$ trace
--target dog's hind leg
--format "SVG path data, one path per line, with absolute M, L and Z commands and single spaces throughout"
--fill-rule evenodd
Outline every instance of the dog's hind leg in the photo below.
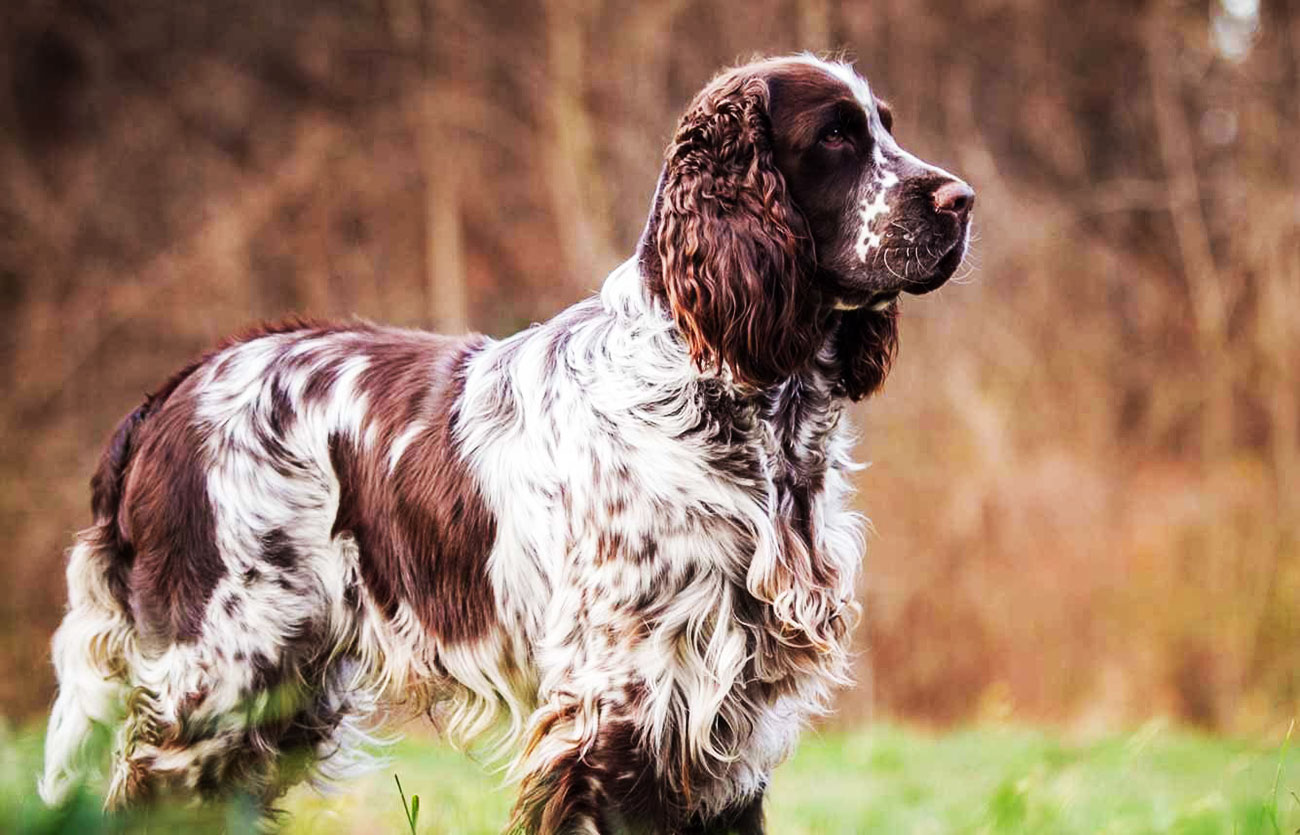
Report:
M 134 645 L 134 631 L 123 606 L 116 597 L 111 580 L 117 553 L 105 526 L 99 525 L 82 532 L 70 553 L 67 571 L 69 609 L 53 640 L 52 653 L 59 689 L 50 717 L 45 743 L 45 770 L 38 787 L 41 798 L 52 806 L 64 800 L 95 753 L 87 750 L 95 725 L 112 726 L 121 715 L 124 706 L 126 657 Z
M 239 794 L 260 804 L 265 812 L 290 786 L 311 777 L 327 779 L 344 777 L 368 764 L 366 750 L 372 742 L 365 732 L 377 707 L 367 690 L 356 688 L 357 665 L 349 656 L 327 658 L 287 648 L 274 665 L 260 661 L 256 677 L 249 681 L 247 660 L 229 658 L 217 647 L 210 645 L 172 645 L 166 652 L 130 671 L 134 685 L 127 700 L 127 717 L 120 730 L 107 805 L 114 809 L 170 796 L 182 800 L 219 801 Z
M 242 775 L 237 789 L 259 797 L 262 781 L 256 779 L 276 753 L 263 746 L 247 746 L 247 715 L 240 707 L 236 689 L 222 686 L 227 672 L 213 655 L 211 646 L 174 644 L 158 655 L 137 659 L 127 674 L 131 685 L 126 701 L 126 715 L 117 732 L 106 808 L 118 809 L 165 797 L 213 799 L 232 783 L 226 778 L 237 765 Z

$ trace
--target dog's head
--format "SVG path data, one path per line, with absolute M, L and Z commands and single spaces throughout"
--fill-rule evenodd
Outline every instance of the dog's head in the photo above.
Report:
M 944 283 L 957 269 L 966 251 L 974 191 L 960 179 L 905 152 L 892 137 L 892 113 L 849 66 L 806 57 L 764 60 L 723 72 L 699 93 L 683 117 L 669 148 L 641 257 L 667 301 L 697 365 L 729 368 L 737 381 L 758 387 L 784 379 L 806 365 L 830 338 L 835 346 L 843 393 L 856 399 L 877 389 L 888 370 L 896 342 L 896 300 L 900 293 L 926 293 Z

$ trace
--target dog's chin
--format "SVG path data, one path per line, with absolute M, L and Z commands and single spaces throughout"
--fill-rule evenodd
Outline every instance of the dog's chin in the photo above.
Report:
M 855 287 L 856 282 L 835 281 L 836 287 L 834 308 L 841 310 L 869 309 L 882 312 L 894 304 L 903 292 L 913 295 L 924 295 L 940 287 L 950 279 L 962 262 L 965 248 L 964 240 L 959 240 L 922 276 L 901 278 L 891 274 L 884 277 L 875 276 L 869 281 Z
M 910 282 L 900 289 L 912 295 L 923 295 L 936 289 L 948 281 L 956 271 L 964 257 L 965 244 L 964 239 L 954 244 L 940 259 L 936 264 L 929 277 L 923 280 Z

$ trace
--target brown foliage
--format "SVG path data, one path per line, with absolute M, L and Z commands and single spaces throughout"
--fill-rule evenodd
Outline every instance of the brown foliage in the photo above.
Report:
M 1300 692 L 1300 250 L 1300 9 L 1293 0 L 1266 2 L 1256 19 L 1232 17 L 1219 3 L 886 2 L 869 4 L 543 2 L 537 5 L 409 0 L 186 4 L 13 1 L 0 36 L 0 403 L 0 527 L 11 554 L 0 569 L 0 706 L 15 716 L 42 709 L 49 692 L 45 649 L 62 601 L 59 553 L 88 518 L 88 476 L 115 423 L 174 369 L 246 322 L 291 311 L 503 334 L 577 300 L 634 247 L 677 116 L 715 70 L 753 53 L 846 47 L 893 108 L 902 144 L 957 171 L 980 191 L 973 272 L 936 294 L 903 302 L 899 359 L 885 392 L 862 408 L 863 503 L 879 530 L 870 554 L 863 686 L 845 708 L 956 720 L 998 701 L 1032 716 L 1113 721 L 1164 711 L 1217 726 L 1247 727 L 1295 711 Z

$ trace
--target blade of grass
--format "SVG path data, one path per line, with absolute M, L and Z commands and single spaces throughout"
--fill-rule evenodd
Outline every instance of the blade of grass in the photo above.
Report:
M 395 772 L 394 777 L 401 798 L 404 814 L 408 822 L 412 835 L 416 835 L 416 821 L 412 814 L 411 809 L 408 805 L 407 800 L 399 777 Z M 412 796 L 415 803 L 416 816 L 418 814 L 418 796 Z
M 1278 793 L 1287 753 L 1295 725 L 1294 717 L 1290 723 L 1279 753 L 1279 757 L 1272 792 L 1272 801 L 1268 811 L 1275 835 L 1281 835 L 1281 829 L 1278 817 Z

